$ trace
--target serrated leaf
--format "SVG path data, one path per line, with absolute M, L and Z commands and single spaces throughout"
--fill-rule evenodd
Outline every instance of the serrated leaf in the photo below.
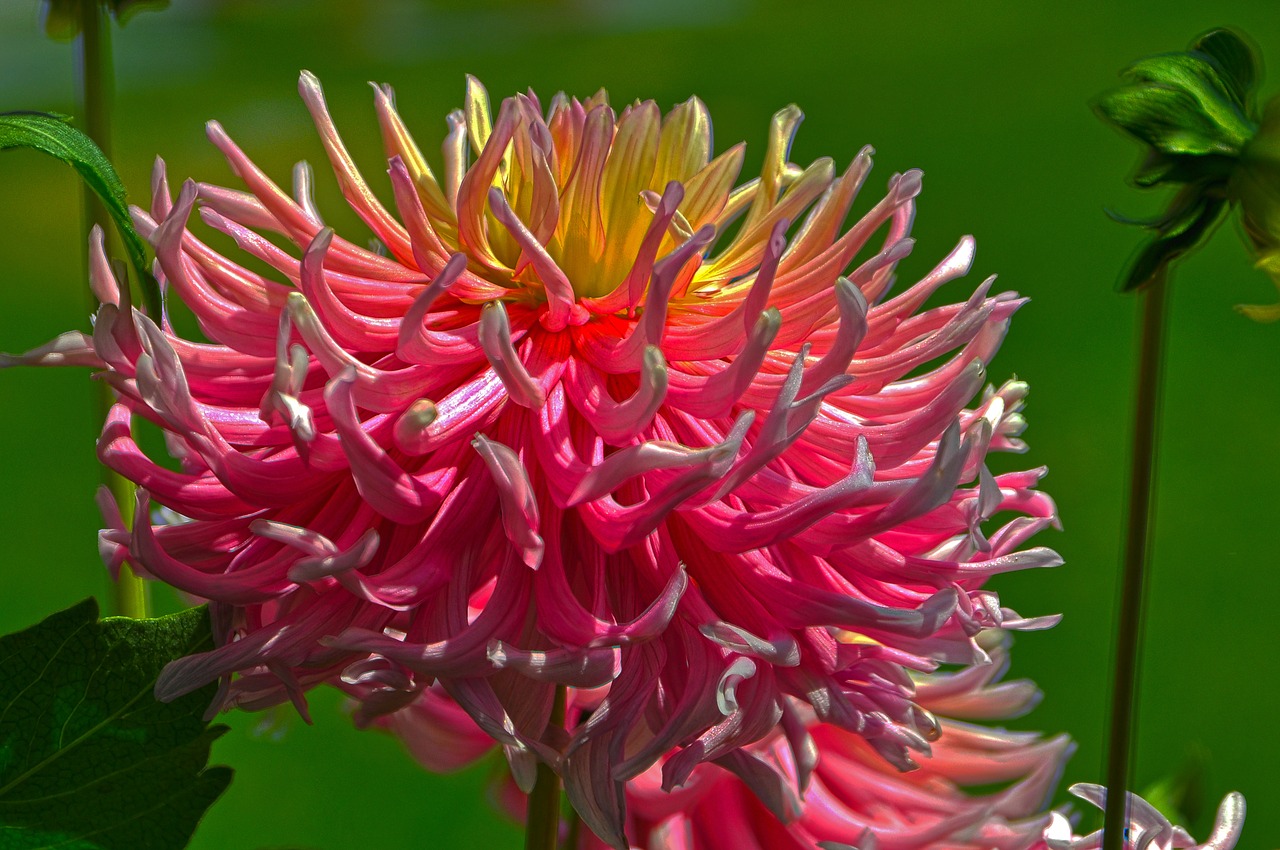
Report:
M 28 148 L 42 151 L 71 165 L 101 200 L 119 231 L 132 265 L 139 278 L 148 311 L 154 316 L 160 316 L 159 287 L 149 271 L 143 242 L 132 225 L 123 184 L 113 166 L 92 139 L 69 124 L 66 117 L 36 112 L 14 112 L 0 114 L 0 149 Z
M 217 688 L 214 684 L 167 704 L 153 698 L 154 679 L 167 661 L 212 647 L 207 611 L 201 607 L 158 619 L 98 618 L 97 603 L 90 598 L 26 630 L 0 638 L 0 846 L 9 850 L 174 850 L 185 847 L 205 810 L 228 786 L 232 773 L 227 767 L 207 767 L 210 746 L 228 727 L 209 727 L 202 717 Z

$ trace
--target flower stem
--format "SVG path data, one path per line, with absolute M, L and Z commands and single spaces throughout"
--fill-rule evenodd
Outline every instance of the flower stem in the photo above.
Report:
M 79 4 L 80 32 L 77 41 L 80 111 L 86 132 L 109 159 L 111 155 L 111 104 L 113 97 L 113 66 L 108 15 L 100 0 L 81 0 Z M 147 585 L 132 572 L 127 564 L 122 564 L 112 592 L 114 614 L 141 619 L 149 615 Z M 82 244 L 87 245 L 91 228 L 97 224 L 109 241 L 114 230 L 111 219 L 93 191 L 85 183 L 83 204 L 84 214 Z M 103 481 L 116 499 L 127 525 L 132 524 L 133 488 L 131 483 L 113 471 L 102 467 Z M 112 391 L 106 383 L 97 383 L 96 418 L 101 422 L 114 401 Z M 97 305 L 90 294 L 91 310 L 96 310 Z
M 526 819 L 525 850 L 557 850 L 560 824 L 560 801 L 561 791 L 559 777 L 550 766 L 540 762 L 537 767 L 537 775 L 534 788 L 529 797 Z M 549 724 L 562 728 L 565 720 L 566 690 L 563 685 L 556 686 L 552 711 Z
M 1127 516 L 1117 626 L 1107 771 L 1107 796 L 1104 818 L 1104 850 L 1119 850 L 1124 846 L 1128 819 L 1126 792 L 1131 786 L 1131 765 L 1136 744 L 1136 708 L 1138 700 L 1140 655 L 1143 629 L 1144 588 L 1153 535 L 1156 500 L 1155 483 L 1162 366 L 1167 314 L 1169 280 L 1163 273 L 1140 293 L 1141 303 L 1139 354 L 1136 375 L 1135 400 Z

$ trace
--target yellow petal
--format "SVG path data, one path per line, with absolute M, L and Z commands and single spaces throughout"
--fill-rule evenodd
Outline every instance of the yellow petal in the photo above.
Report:
M 595 266 L 605 249 L 605 242 L 601 211 L 601 178 L 613 135 L 614 121 L 613 111 L 606 106 L 597 106 L 586 116 L 578 158 L 568 183 L 563 190 L 561 201 L 560 224 L 553 239 L 550 252 L 565 272 L 579 296 L 598 296 L 604 293 L 593 288 Z
M 704 103 L 695 96 L 673 108 L 663 121 L 657 157 L 649 188 L 660 192 L 671 179 L 686 184 L 693 176 L 706 167 L 711 155 L 712 128 L 708 110 Z
M 718 218 L 725 208 L 734 182 L 740 173 L 745 153 L 745 143 L 739 143 L 717 157 L 685 183 L 685 197 L 680 209 L 691 231 Z
M 1269 305 L 1237 305 L 1235 309 L 1242 314 L 1251 319 L 1258 322 L 1267 323 L 1274 322 L 1280 320 L 1280 303 Z
M 466 78 L 466 90 L 464 104 L 464 109 L 468 134 L 472 151 L 477 157 L 481 154 L 492 132 L 491 107 L 486 89 L 476 78 L 468 74 Z
M 384 146 L 387 157 L 400 156 L 417 189 L 427 215 L 433 223 L 447 224 L 451 227 L 455 221 L 454 212 L 428 163 L 405 126 L 394 105 L 394 95 L 390 86 L 378 86 L 371 83 L 375 91 L 375 105 Z
M 602 208 L 604 229 L 607 247 L 597 274 L 601 291 L 606 292 L 618 284 L 630 268 L 645 232 L 652 217 L 641 195 L 651 181 L 658 152 L 661 115 L 656 103 L 649 101 L 624 111 L 619 120 L 602 179 Z
M 698 282 L 733 277 L 746 271 L 760 260 L 767 240 L 775 224 L 782 219 L 794 219 L 829 187 L 834 177 L 834 166 L 830 158 L 821 158 L 808 167 L 786 192 L 780 202 L 771 205 L 753 221 L 750 212 L 732 244 L 699 272 Z M 753 204 L 752 211 L 758 209 Z
M 1280 251 L 1270 251 L 1259 256 L 1255 263 L 1255 267 L 1266 272 L 1275 279 L 1280 277 Z M 1277 286 L 1280 287 L 1280 280 L 1277 280 Z
M 872 150 L 868 145 L 858 156 L 841 177 L 811 211 L 791 241 L 779 267 L 780 274 L 799 267 L 819 255 L 839 237 L 842 226 L 852 204 L 870 170 Z
M 744 230 L 755 226 L 772 208 L 782 187 L 791 143 L 804 115 L 794 103 L 776 113 L 771 122 L 767 148 L 759 184 L 743 225 Z

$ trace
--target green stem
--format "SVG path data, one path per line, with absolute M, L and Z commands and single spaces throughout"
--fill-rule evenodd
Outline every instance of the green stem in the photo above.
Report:
M 567 836 L 564 845 L 564 850 L 578 850 L 580 841 L 582 821 L 579 815 L 573 810 L 571 806 L 566 806 L 566 818 L 568 822 Z
M 1163 274 L 1140 292 L 1141 306 L 1139 349 L 1135 392 L 1135 409 L 1122 580 L 1118 613 L 1107 771 L 1108 792 L 1104 817 L 1104 850 L 1119 850 L 1124 846 L 1128 820 L 1126 791 L 1131 788 L 1131 765 L 1136 744 L 1136 709 L 1138 700 L 1140 653 L 1142 640 L 1144 587 L 1152 544 L 1156 502 L 1156 465 L 1162 365 L 1166 326 L 1169 282 Z
M 104 5 L 98 0 L 80 0 L 80 33 L 77 39 L 80 111 L 85 130 L 107 157 L 111 158 L 111 109 L 114 85 L 109 21 Z M 149 613 L 147 585 L 125 565 L 121 565 L 119 576 L 112 589 L 113 611 L 122 616 L 144 619 Z M 110 245 L 114 229 L 111 219 L 97 197 L 85 184 L 84 189 L 83 244 L 87 245 L 89 232 L 93 226 L 100 226 Z M 131 525 L 134 499 L 132 483 L 103 466 L 101 477 L 119 504 L 127 526 Z M 103 421 L 114 400 L 112 391 L 106 383 L 99 383 L 96 401 L 97 421 Z M 90 294 L 91 310 L 96 311 L 97 305 Z M 126 279 L 121 285 L 130 285 Z
M 525 850 L 557 850 L 560 824 L 560 800 L 561 792 L 559 776 L 547 765 L 539 761 L 535 785 L 527 803 Z M 565 718 L 566 689 L 562 686 L 557 686 L 549 724 L 563 728 Z

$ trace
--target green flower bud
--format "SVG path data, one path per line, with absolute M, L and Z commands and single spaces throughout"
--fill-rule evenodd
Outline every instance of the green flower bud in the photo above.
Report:
M 1256 52 L 1242 36 L 1224 28 L 1201 34 L 1185 52 L 1158 55 L 1135 62 L 1122 72 L 1127 84 L 1102 95 L 1094 104 L 1101 118 L 1145 145 L 1145 154 L 1132 180 L 1142 189 L 1169 184 L 1177 189 L 1165 213 L 1151 220 L 1133 222 L 1154 231 L 1154 237 L 1141 247 L 1118 283 L 1121 291 L 1131 291 L 1162 279 L 1172 262 L 1202 244 L 1226 213 L 1235 195 L 1239 164 L 1253 146 L 1259 123 L 1254 118 L 1253 95 L 1261 70 Z

